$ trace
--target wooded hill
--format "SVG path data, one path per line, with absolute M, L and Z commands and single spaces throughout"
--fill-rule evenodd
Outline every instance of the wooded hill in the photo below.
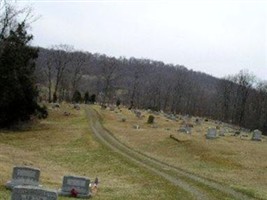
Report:
M 250 129 L 260 129 L 267 135 L 267 82 L 256 82 L 254 76 L 246 71 L 242 71 L 234 76 L 230 76 L 226 79 L 219 79 L 204 73 L 189 70 L 185 67 L 181 65 L 174 65 L 148 59 L 143 59 L 131 58 L 127 59 L 122 57 L 118 58 L 111 57 L 101 54 L 94 54 L 87 52 L 76 51 L 71 47 L 67 45 L 59 45 L 49 49 L 40 48 L 39 55 L 37 60 L 36 75 L 40 91 L 41 100 L 46 100 L 50 102 L 63 101 L 72 101 L 74 93 L 90 96 L 94 94 L 98 102 L 103 103 L 115 103 L 119 100 L 122 104 L 142 109 L 163 110 L 170 113 L 175 113 L 206 117 L 228 122 Z

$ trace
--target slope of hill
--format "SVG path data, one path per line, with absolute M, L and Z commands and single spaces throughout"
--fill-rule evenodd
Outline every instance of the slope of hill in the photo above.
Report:
M 243 70 L 229 80 L 219 79 L 203 73 L 190 70 L 181 65 L 166 64 L 162 62 L 147 59 L 125 58 L 116 58 L 98 54 L 93 54 L 86 52 L 70 52 L 66 49 L 58 48 L 54 49 L 40 49 L 40 53 L 37 62 L 36 74 L 39 85 L 43 89 L 40 95 L 42 100 L 57 101 L 72 101 L 75 91 L 79 91 L 83 97 L 87 91 L 91 95 L 95 94 L 97 102 L 104 103 L 114 103 L 119 100 L 122 104 L 139 108 L 150 109 L 158 111 L 161 110 L 175 114 L 187 114 L 197 116 L 204 116 L 242 126 L 251 129 L 259 129 L 267 134 L 267 127 L 266 123 L 267 119 L 267 86 L 265 82 L 256 83 L 252 75 Z
M 147 170 L 138 167 L 130 163 L 120 156 L 101 145 L 94 139 L 88 125 L 88 120 L 83 110 L 78 111 L 73 109 L 73 107 L 68 105 L 61 105 L 60 109 L 49 110 L 49 115 L 48 119 L 32 124 L 31 128 L 26 127 L 20 131 L 14 131 L 0 130 L 0 199 L 5 200 L 10 199 L 11 192 L 4 187 L 5 183 L 11 179 L 13 165 L 38 167 L 41 170 L 40 181 L 44 188 L 61 189 L 63 175 L 71 175 L 88 176 L 93 181 L 96 176 L 99 178 L 99 184 L 98 191 L 94 194 L 93 199 L 108 199 L 112 200 L 137 199 L 176 199 L 178 195 L 183 200 L 192 199 L 190 195 L 184 191 L 170 184 Z M 64 116 L 64 111 L 72 113 L 70 116 Z M 59 200 L 72 199 L 72 198 L 59 197 Z
M 143 111 L 139 110 L 141 117 L 137 117 L 134 112 L 124 109 L 116 109 L 112 112 L 108 109 L 104 110 L 96 108 L 103 118 L 103 124 L 105 128 L 111 131 L 112 135 L 124 144 L 132 149 L 145 155 L 161 161 L 177 168 L 229 186 L 237 191 L 241 191 L 250 196 L 259 199 L 267 199 L 266 187 L 267 173 L 266 169 L 267 165 L 266 159 L 267 145 L 267 139 L 264 135 L 261 142 L 251 141 L 251 133 L 244 129 L 238 136 L 234 136 L 239 129 L 231 125 L 208 119 L 204 119 L 198 118 L 197 124 L 195 116 L 190 118 L 183 116 L 171 117 L 163 113 L 154 113 L 155 119 L 155 123 L 152 125 L 147 124 L 147 117 L 151 115 L 151 111 Z M 225 136 L 219 136 L 215 139 L 208 140 L 205 136 L 209 127 L 217 128 L 218 133 L 223 132 Z M 186 133 L 182 130 L 185 124 L 190 124 L 191 128 L 190 133 Z

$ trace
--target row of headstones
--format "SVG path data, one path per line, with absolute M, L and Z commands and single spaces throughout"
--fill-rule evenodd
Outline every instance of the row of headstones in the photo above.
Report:
M 40 170 L 36 168 L 26 167 L 19 167 L 17 166 L 13 168 L 12 179 L 6 183 L 6 188 L 11 189 L 12 191 L 11 200 L 21 200 L 25 199 L 26 200 L 30 199 L 39 200 L 57 200 L 58 195 L 63 196 L 68 196 L 80 198 L 90 198 L 91 194 L 89 189 L 90 179 L 86 177 L 74 176 L 63 176 L 63 182 L 61 190 L 54 190 L 42 188 L 43 187 L 39 184 Z
M 213 128 L 209 128 L 207 132 L 206 137 L 208 139 L 213 139 L 217 138 L 217 129 Z M 256 129 L 257 130 L 254 130 L 252 134 L 252 138 L 251 139 L 255 141 L 261 141 L 262 133 L 260 130 Z

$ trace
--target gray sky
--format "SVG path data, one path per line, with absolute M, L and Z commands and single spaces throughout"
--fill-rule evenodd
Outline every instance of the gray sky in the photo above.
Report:
M 155 1 L 122 0 L 111 1 L 107 0 L 103 1 L 78 0 L 74 1 L 60 0 L 38 0 L 24 1 L 18 0 L 18 5 L 32 4 L 35 15 L 41 15 L 40 19 L 32 24 L 33 44 L 44 47 L 49 47 L 56 44 L 68 44 L 73 45 L 75 49 L 87 51 L 94 53 L 103 53 L 109 56 L 119 56 L 154 59 L 167 63 L 180 64 L 197 71 L 201 71 L 219 77 L 237 73 L 242 69 L 247 69 L 261 79 L 267 80 L 267 1 L 253 0 L 219 0 Z

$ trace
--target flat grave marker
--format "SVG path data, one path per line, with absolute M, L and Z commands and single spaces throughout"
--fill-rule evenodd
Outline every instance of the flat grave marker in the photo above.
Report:
M 11 196 L 11 200 L 57 200 L 57 198 L 58 196 L 56 191 L 52 190 L 44 189 L 39 187 L 33 186 L 17 186 L 13 188 Z

